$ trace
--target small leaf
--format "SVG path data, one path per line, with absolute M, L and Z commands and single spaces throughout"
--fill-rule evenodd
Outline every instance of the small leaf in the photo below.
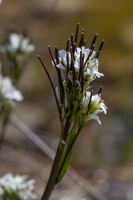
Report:
M 12 192 L 12 196 L 11 200 L 22 200 L 19 195 L 15 192 Z
M 72 148 L 68 154 L 68 152 L 71 145 L 75 137 L 75 131 L 74 128 L 70 134 L 67 144 L 65 151 L 63 155 L 60 167 L 58 172 L 57 177 L 55 181 L 55 186 L 59 183 L 65 174 L 68 168 L 70 161 L 72 153 Z
M 3 199 L 18 200 L 22 200 L 22 197 L 21 199 L 18 193 L 17 195 L 17 192 L 12 191 L 14 190 L 7 191 L 5 190 L 4 192 Z
M 72 149 L 67 157 L 67 159 L 66 159 L 63 167 L 59 175 L 58 174 L 55 182 L 55 185 L 57 185 L 62 179 L 66 172 L 69 165 L 72 153 Z

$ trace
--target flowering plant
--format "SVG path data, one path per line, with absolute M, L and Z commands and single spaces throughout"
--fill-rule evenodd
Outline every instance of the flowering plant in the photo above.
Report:
M 0 74 L 0 117 L 1 121 L 0 140 L 0 144 L 1 146 L 4 137 L 5 131 L 9 118 L 11 112 L 14 105 L 14 101 L 22 101 L 23 97 L 20 91 L 16 89 L 17 85 L 18 82 L 23 69 L 23 65 L 25 60 L 25 56 L 29 55 L 30 53 L 34 51 L 35 47 L 34 46 L 30 41 L 30 39 L 26 36 L 13 32 L 8 35 L 7 41 L 2 45 L 0 45 L 0 52 L 3 57 L 6 58 L 6 62 L 7 62 L 3 69 L 3 73 L 5 76 L 3 77 L 1 73 Z M 0 72 L 2 71 L 2 68 L 0 64 Z
M 82 130 L 85 126 L 88 120 L 94 119 L 98 121 L 99 124 L 101 124 L 98 114 L 102 112 L 106 113 L 107 108 L 101 98 L 101 93 L 102 87 L 99 88 L 98 94 L 94 95 L 91 89 L 90 83 L 96 79 L 97 76 L 99 78 L 104 75 L 98 71 L 99 63 L 98 58 L 104 43 L 104 39 L 101 43 L 97 53 L 94 49 L 96 40 L 98 35 L 96 34 L 93 39 L 90 48 L 86 48 L 84 30 L 82 31 L 80 39 L 78 44 L 78 35 L 79 25 L 78 23 L 75 35 L 71 34 L 71 39 L 67 40 L 66 49 L 58 51 L 58 47 L 55 47 L 55 59 L 52 54 L 50 46 L 48 47 L 50 55 L 52 59 L 52 64 L 55 68 L 57 72 L 59 86 L 55 88 L 51 78 L 43 62 L 39 56 L 38 57 L 48 77 L 52 87 L 54 94 L 58 110 L 61 127 L 61 133 L 60 140 L 51 172 L 48 182 L 41 200 L 46 200 L 50 198 L 51 193 L 61 180 L 63 177 L 68 167 L 70 160 L 74 144 Z
M 33 51 L 34 51 L 34 45 L 32 44 L 31 43 L 29 38 L 21 34 L 14 33 L 10 33 L 8 38 L 4 45 L 0 45 L 0 53 L 5 56 L 7 60 L 9 65 L 5 66 L 3 71 L 5 76 L 2 75 L 2 67 L 0 62 L 0 126 L 0 148 L 5 134 L 5 130 L 12 110 L 15 104 L 15 101 L 22 101 L 23 97 L 21 93 L 17 88 L 16 86 L 22 71 L 23 63 L 25 59 L 25 55 L 27 55 Z M 13 174 L 9 173 L 0 178 L 0 199 L 7 200 L 27 200 L 36 198 L 36 196 L 33 192 L 35 180 L 29 180 L 28 181 L 27 176 L 23 175 L 23 176 L 18 175 L 14 176 Z M 2 0 L 0 0 L 0 5 L 2 2 Z M 5 68 L 7 68 L 7 71 L 5 71 Z
M 13 107 L 14 107 L 14 101 L 22 101 L 23 99 L 23 97 L 20 91 L 16 89 L 17 88 L 13 85 L 11 80 L 10 77 L 3 77 L 1 73 L 0 75 L 0 118 L 1 122 L 0 137 L 0 144 L 1 146 L 4 137 L 5 131 L 9 118 L 11 112 Z M 0 67 L 1 69 L 1 65 Z

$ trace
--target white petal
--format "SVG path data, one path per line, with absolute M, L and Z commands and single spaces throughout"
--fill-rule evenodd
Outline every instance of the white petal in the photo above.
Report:
M 62 58 L 66 56 L 66 51 L 64 50 L 60 50 L 59 52 L 59 56 Z
M 35 46 L 31 44 L 30 44 L 26 47 L 25 51 L 28 52 L 33 52 L 35 50 Z
M 65 65 L 66 67 L 67 63 L 66 57 L 63 57 L 62 60 L 64 65 Z
M 82 48 L 83 53 L 85 56 L 85 60 L 87 58 L 90 52 L 90 49 L 84 49 Z
M 91 60 L 95 55 L 97 53 L 94 51 L 93 51 L 90 57 Z
M 11 45 L 11 46 L 13 49 L 17 49 L 19 47 L 21 39 L 22 39 L 21 36 L 15 33 L 11 33 L 13 34 L 10 34 L 9 38 Z
M 85 109 L 85 112 L 87 107 L 88 107 L 88 102 L 89 104 L 91 92 L 87 91 L 84 97 L 83 98 L 82 102 Z
M 55 66 L 56 63 L 56 59 L 54 59 L 54 62 L 52 61 L 52 65 Z M 55 64 L 54 64 L 55 63 Z
M 102 76 L 104 76 L 104 74 L 97 72 L 99 71 L 94 71 L 94 74 L 99 78 Z
M 90 117 L 90 119 L 94 119 L 95 120 L 100 124 L 101 124 L 101 122 L 98 116 L 94 114 L 93 113 Z
M 96 103 L 97 105 L 99 103 L 100 99 L 100 95 L 97 94 L 92 96 L 92 101 Z
M 79 48 L 76 48 L 75 52 L 75 56 L 78 55 L 80 55 L 81 49 L 82 48 L 77 47 Z
M 13 94 L 13 99 L 17 101 L 22 101 L 23 99 L 23 97 L 20 91 L 16 90 L 15 90 Z
M 74 63 L 74 67 L 77 72 L 79 72 L 80 65 L 79 64 L 76 60 Z
M 57 66 L 59 69 L 66 70 L 64 66 L 63 67 L 62 63 L 59 63 Z
M 102 104 L 101 102 L 100 107 L 106 115 L 107 112 L 106 110 L 107 108 L 103 102 Z
M 84 73 L 85 76 L 88 75 L 92 76 L 93 75 L 93 71 L 91 69 L 87 69 Z
M 59 97 L 59 89 L 57 85 L 55 89 L 57 97 L 58 99 Z

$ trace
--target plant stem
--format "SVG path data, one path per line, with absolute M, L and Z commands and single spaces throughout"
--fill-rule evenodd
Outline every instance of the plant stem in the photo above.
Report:
M 66 146 L 61 144 L 61 143 L 59 143 L 55 158 L 53 164 L 49 179 L 47 183 L 47 185 L 44 192 L 42 197 L 41 200 L 48 200 L 51 194 L 54 189 L 54 184 L 55 178 L 57 174 L 61 158 L 64 151 L 64 146 Z
M 85 125 L 81 125 L 81 126 L 78 131 L 70 146 L 67 152 L 66 153 L 66 154 L 62 162 L 58 172 L 58 175 L 60 175 L 64 166 L 68 156 L 69 156 L 69 154 L 71 151 L 75 142 L 77 139 L 80 133 L 84 126 Z
M 1 148 L 3 140 L 4 140 L 5 133 L 6 131 L 6 127 L 8 123 L 10 114 L 11 112 L 11 107 L 7 105 L 7 108 L 6 106 L 2 109 L 4 110 L 3 114 L 3 118 L 1 124 L 2 122 L 1 126 L 0 135 L 0 148 Z
M 3 122 L 2 125 L 0 132 L 0 148 L 1 148 L 4 138 L 6 130 L 6 126 Z
M 65 146 L 66 145 L 62 143 L 62 140 L 59 143 L 55 158 L 53 164 L 52 169 L 50 174 L 49 179 L 46 186 L 45 190 L 42 196 L 41 200 L 48 200 L 50 198 L 51 194 L 54 189 L 54 186 L 55 180 L 57 176 L 61 160 L 62 156 L 64 152 Z M 64 136 L 63 140 L 66 142 L 70 126 L 70 120 L 69 117 L 66 121 L 66 122 L 63 135 L 65 135 L 65 138 Z

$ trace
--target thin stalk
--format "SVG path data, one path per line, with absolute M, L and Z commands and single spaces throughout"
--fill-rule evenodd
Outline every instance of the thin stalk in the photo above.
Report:
M 43 67 L 46 73 L 51 85 L 54 95 L 57 106 L 59 115 L 60 121 L 62 121 L 62 117 L 60 108 L 57 96 L 53 83 L 49 74 L 44 64 L 39 55 L 37 56 Z
M 6 125 L 3 121 L 2 126 L 0 132 L 0 148 L 1 148 L 4 138 L 6 130 Z
M 79 28 L 79 22 L 77 25 L 75 37 L 75 43 L 77 43 L 78 34 Z
M 96 33 L 92 41 L 90 49 L 94 48 L 93 47 L 93 44 L 94 46 L 98 35 L 97 33 Z
M 45 190 L 42 196 L 41 200 L 48 200 L 50 198 L 51 194 L 52 193 L 54 189 L 54 185 L 55 179 L 57 174 L 61 159 L 62 156 L 64 151 L 65 145 L 64 145 L 60 142 L 58 146 L 58 147 L 55 158 L 53 164 L 49 179 L 46 186 Z
M 77 133 L 70 146 L 67 152 L 66 153 L 66 154 L 61 164 L 60 168 L 58 172 L 58 176 L 57 174 L 58 177 L 62 171 L 62 170 L 64 166 L 68 156 L 69 156 L 69 152 L 70 153 L 72 149 L 74 144 L 75 144 L 75 142 L 77 139 L 82 129 L 84 128 L 85 124 L 82 124 L 79 129 Z
M 11 113 L 11 109 L 10 106 L 6 105 L 8 106 L 4 106 L 3 109 L 3 118 L 0 132 L 0 148 L 1 148 L 4 138 L 6 131 L 6 127 L 8 123 L 10 114 Z
M 49 179 L 46 186 L 45 190 L 42 196 L 41 200 L 48 200 L 50 198 L 51 194 L 52 193 L 54 189 L 54 185 L 55 181 L 59 168 L 62 156 L 64 152 L 65 146 L 66 143 L 62 143 L 62 140 L 61 140 L 58 146 L 58 147 L 55 158 L 53 164 L 52 169 L 50 174 Z M 69 117 L 67 121 L 66 119 L 66 122 L 64 130 L 61 130 L 64 132 L 63 136 L 63 140 L 66 142 L 70 126 L 70 121 Z
M 105 40 L 102 40 L 102 41 L 99 48 L 95 57 L 98 59 L 100 53 L 102 49 L 105 42 Z

